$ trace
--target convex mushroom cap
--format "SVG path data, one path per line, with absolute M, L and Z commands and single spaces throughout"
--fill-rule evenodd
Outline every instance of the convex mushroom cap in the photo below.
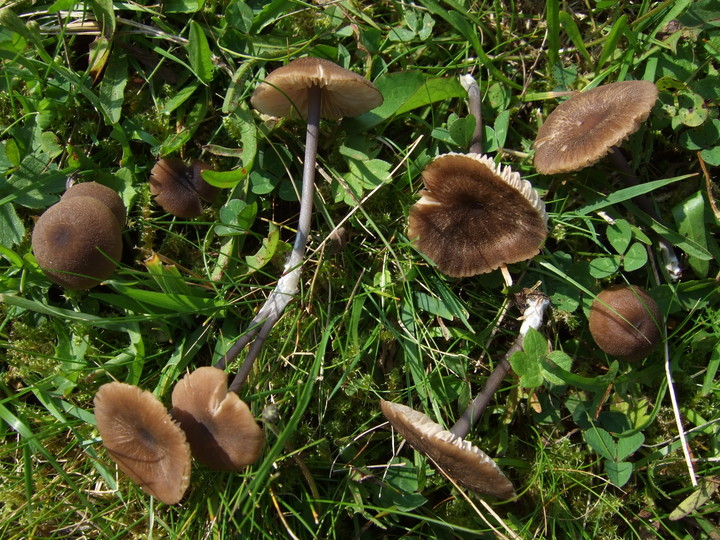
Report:
M 199 216 L 202 212 L 201 199 L 212 203 L 219 189 L 207 183 L 202 177 L 201 172 L 210 168 L 210 166 L 200 161 L 194 161 L 189 165 L 177 157 L 166 157 L 159 160 L 152 168 L 149 179 L 151 193 L 158 204 L 167 212 L 178 217 L 187 219 Z
M 543 174 L 551 174 L 575 171 L 595 163 L 611 151 L 612 147 L 617 145 L 637 130 L 646 119 L 657 99 L 658 91 L 655 85 L 648 81 L 623 81 L 600 86 L 574 95 L 556 107 L 539 129 L 534 145 L 535 150 L 534 163 L 536 170 Z
M 592 336 L 597 345 L 608 354 L 631 361 L 637 361 L 647 356 L 662 338 L 660 328 L 663 323 L 663 315 L 655 302 L 641 287 L 622 285 L 616 285 L 607 288 L 599 293 L 591 306 L 589 318 L 589 328 Z
M 486 155 L 449 153 L 438 157 L 425 168 L 422 174 L 426 189 L 420 192 L 421 197 L 411 209 L 409 216 L 408 236 L 419 250 L 434 262 L 444 274 L 454 277 L 470 276 L 492 271 L 503 265 L 527 260 L 538 254 L 547 234 L 547 216 L 544 203 L 530 183 L 508 167 L 498 166 Z
M 113 382 L 101 386 L 94 399 L 96 424 L 106 449 L 121 470 L 146 492 L 167 504 L 175 504 L 181 500 L 189 484 L 191 468 L 190 450 L 183 432 L 172 419 L 163 405 L 152 393 L 124 383 Z
M 256 89 L 251 98 L 252 105 L 262 113 L 277 117 L 298 118 L 306 119 L 308 115 L 309 87 L 318 86 L 322 90 L 321 117 L 331 120 L 359 115 L 381 105 L 383 101 L 382 95 L 369 80 L 328 60 L 311 57 L 305 57 L 293 61 L 271 72 Z
M 257 460 L 262 450 L 264 442 L 264 434 L 252 415 L 247 405 L 234 393 L 227 390 L 227 374 L 222 370 L 212 367 L 201 367 L 186 376 L 177 383 L 172 394 L 172 416 L 178 421 L 185 432 L 194 457 L 201 463 L 210 468 L 219 470 L 240 471 Z
M 32 247 L 39 265 L 51 281 L 67 289 L 76 290 L 92 288 L 111 275 L 115 269 L 122 253 L 121 226 L 112 210 L 104 203 L 94 197 L 78 195 L 63 199 L 46 210 L 36 222 L 32 237 Z
M 80 196 L 86 196 L 94 198 L 103 203 L 115 216 L 120 228 L 124 227 L 126 218 L 126 209 L 122 200 L 118 194 L 111 188 L 96 182 L 92 181 L 73 184 L 61 197 L 61 201 L 65 201 L 73 197 Z
M 475 492 L 503 499 L 515 497 L 513 486 L 494 461 L 478 448 L 462 438 L 444 429 L 424 414 L 404 405 L 381 400 L 380 405 L 383 413 L 395 430 L 399 432 L 412 447 L 429 457 L 451 478 L 460 485 Z

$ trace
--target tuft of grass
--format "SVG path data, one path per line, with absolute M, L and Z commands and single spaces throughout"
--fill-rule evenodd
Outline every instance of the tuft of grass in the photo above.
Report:
M 4 538 L 129 537 L 246 538 L 438 538 L 714 538 L 718 527 L 717 481 L 720 446 L 720 309 L 715 175 L 720 162 L 720 126 L 717 83 L 720 43 L 713 0 L 644 2 L 395 2 L 205 2 L 174 0 L 155 6 L 95 0 L 0 6 L 0 370 L 0 535 Z M 219 473 L 194 465 L 188 495 L 172 508 L 154 501 L 120 473 L 101 446 L 92 415 L 92 399 L 99 385 L 114 380 L 140 385 L 168 404 L 173 385 L 185 371 L 220 360 L 277 282 L 295 230 L 304 127 L 292 121 L 265 119 L 250 108 L 249 97 L 268 71 L 302 55 L 322 56 L 368 77 L 382 90 L 386 102 L 371 114 L 322 125 L 312 237 L 300 292 L 272 332 L 241 394 L 264 427 L 268 441 L 261 460 L 240 474 Z M 458 76 L 469 72 L 481 82 L 485 150 L 520 172 L 543 194 L 550 218 L 548 240 L 536 259 L 510 267 L 517 285 L 506 290 L 498 273 L 456 280 L 441 275 L 406 238 L 406 217 L 422 186 L 421 171 L 438 154 L 466 149 L 472 130 Z M 408 404 L 451 427 L 505 352 L 519 327 L 513 294 L 538 282 L 554 304 L 543 334 L 565 370 L 548 374 L 545 355 L 533 359 L 540 381 L 529 389 L 510 374 L 469 438 L 496 460 L 516 485 L 519 499 L 505 503 L 482 501 L 454 486 L 388 429 L 377 405 L 380 397 Z M 653 80 L 661 95 L 647 123 L 621 147 L 654 200 L 662 223 L 650 219 L 630 201 L 639 189 L 621 190 L 615 173 L 603 162 L 572 175 L 539 176 L 532 166 L 532 145 L 538 126 L 559 101 L 558 93 L 627 78 Z M 46 281 L 31 252 L 33 220 L 59 199 L 68 179 L 100 181 L 118 191 L 128 208 L 122 264 L 109 281 L 88 292 L 65 292 Z M 596 349 L 586 326 L 592 297 L 605 285 L 622 281 L 648 288 L 667 318 L 667 340 L 642 363 L 619 362 Z M 212 165 L 225 189 L 198 219 L 181 220 L 163 213 L 151 199 L 146 178 L 158 156 L 200 158 Z M 659 268 L 650 230 L 669 238 L 679 252 L 685 275 L 675 283 Z M 678 397 L 680 425 L 670 401 Z

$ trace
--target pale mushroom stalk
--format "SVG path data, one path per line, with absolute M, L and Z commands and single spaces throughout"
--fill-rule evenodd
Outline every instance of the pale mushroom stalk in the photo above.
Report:
M 283 274 L 261 309 L 251 322 L 245 335 L 234 344 L 216 366 L 222 369 L 233 360 L 251 339 L 257 334 L 243 364 L 229 387 L 229 391 L 237 391 L 248 375 L 269 333 L 279 319 L 288 303 L 298 291 L 302 265 L 310 230 L 313 205 L 315 175 L 318 145 L 321 104 L 321 88 L 314 84 L 309 90 L 307 125 L 300 207 L 298 226 L 293 248 L 285 265 Z
M 682 276 L 682 269 L 678 258 L 671 243 L 655 231 L 650 228 L 649 233 L 657 240 L 663 261 L 663 266 L 673 281 L 679 280 Z M 610 155 L 610 160 L 619 173 L 623 181 L 629 186 L 635 186 L 641 183 L 620 151 L 617 146 L 613 146 Z M 654 220 L 661 224 L 660 218 L 649 198 L 646 194 L 641 194 L 632 199 L 640 208 L 644 212 Z
M 476 122 L 469 149 L 470 153 L 483 154 L 482 137 L 483 132 L 482 125 L 481 99 L 479 86 L 475 78 L 468 73 L 460 77 L 461 84 L 468 94 L 468 108 L 471 115 L 475 118 Z
M 455 435 L 464 438 L 469 434 L 470 430 L 479 419 L 511 367 L 509 360 L 515 352 L 522 350 L 525 336 L 530 328 L 537 330 L 542 326 L 545 311 L 551 302 L 543 295 L 534 295 L 527 298 L 528 305 L 523 314 L 523 323 L 517 337 L 500 362 L 488 378 L 483 388 L 463 414 L 456 422 L 449 431 Z

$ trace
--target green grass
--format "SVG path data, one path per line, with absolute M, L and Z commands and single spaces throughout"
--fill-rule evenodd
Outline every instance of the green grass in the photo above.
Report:
M 436 2 L 203 2 L 176 0 L 157 5 L 60 0 L 54 4 L 4 3 L 0 9 L 0 347 L 0 536 L 7 538 L 376 538 L 495 538 L 716 538 L 719 506 L 715 494 L 689 508 L 688 496 L 716 486 L 720 470 L 720 333 L 716 190 L 702 172 L 701 159 L 715 177 L 720 160 L 717 77 L 720 60 L 716 2 Z M 264 425 L 268 443 L 260 460 L 240 475 L 194 467 L 191 485 L 182 503 L 171 507 L 153 500 L 119 473 L 98 440 L 91 401 L 99 385 L 114 380 L 140 385 L 168 404 L 173 385 L 186 370 L 216 362 L 242 331 L 276 282 L 294 233 L 305 130 L 297 122 L 262 119 L 250 106 L 249 96 L 268 71 L 304 54 L 325 57 L 372 79 L 384 94 L 385 104 L 372 114 L 322 125 L 312 237 L 299 294 L 271 334 L 241 395 L 260 421 L 264 407 L 276 407 L 277 422 Z M 498 272 L 466 279 L 444 278 L 405 238 L 407 215 L 422 184 L 419 172 L 438 154 L 467 148 L 466 98 L 457 76 L 469 72 L 481 81 L 486 150 L 530 180 L 547 201 L 550 235 L 539 257 L 510 267 L 517 284 L 506 292 Z M 450 427 L 509 346 L 519 326 L 516 306 L 500 317 L 507 296 L 539 281 L 553 302 L 549 323 L 540 332 L 573 362 L 561 385 L 546 378 L 532 390 L 510 375 L 469 438 L 497 460 L 521 494 L 515 502 L 489 504 L 450 485 L 421 455 L 400 444 L 378 409 L 379 398 L 403 402 Z M 551 93 L 625 79 L 651 79 L 661 89 L 658 103 L 646 124 L 622 148 L 654 197 L 663 223 L 655 223 L 634 206 L 605 162 L 571 175 L 539 176 L 532 166 L 532 143 L 541 120 L 559 103 Z M 29 248 L 33 221 L 62 194 L 68 177 L 101 182 L 118 190 L 129 210 L 122 265 L 108 282 L 87 292 L 69 293 L 49 285 Z M 668 319 L 667 352 L 660 346 L 643 363 L 618 362 L 595 349 L 586 326 L 592 296 L 609 283 L 630 282 L 650 290 Z M 146 177 L 160 154 L 203 159 L 219 171 L 235 171 L 215 203 L 194 221 L 164 214 L 151 200 Z M 640 264 L 626 246 L 648 246 L 650 227 L 672 240 L 682 257 L 683 279 L 672 283 L 649 262 Z M 675 393 L 699 488 L 691 482 L 670 398 Z M 99 21 L 87 35 L 76 32 L 82 21 Z M 667 357 L 673 371 L 670 386 L 663 365 Z M 624 483 L 614 471 L 620 466 L 630 471 Z M 608 226 L 599 209 L 618 223 Z

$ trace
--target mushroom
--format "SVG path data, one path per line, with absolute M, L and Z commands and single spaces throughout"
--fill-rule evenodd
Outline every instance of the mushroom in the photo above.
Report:
M 124 383 L 113 382 L 101 386 L 94 398 L 96 424 L 106 449 L 121 470 L 146 492 L 167 504 L 175 504 L 181 500 L 189 484 L 191 466 L 190 449 L 183 431 L 172 419 L 165 408 L 152 393 Z
M 97 198 L 79 195 L 64 199 L 47 209 L 36 222 L 32 236 L 32 247 L 39 265 L 51 281 L 67 289 L 76 290 L 93 288 L 113 273 L 122 254 L 121 228 L 112 210 Z
M 71 198 L 78 196 L 86 196 L 94 198 L 105 204 L 115 217 L 118 223 L 120 228 L 124 228 L 126 217 L 126 209 L 122 200 L 118 194 L 112 189 L 102 184 L 92 181 L 88 182 L 78 183 L 71 186 L 63 195 L 60 201 L 66 201 Z
M 515 496 L 514 489 L 511 483 L 490 457 L 465 439 L 471 428 L 478 420 L 504 377 L 510 369 L 509 360 L 515 352 L 522 350 L 524 338 L 530 328 L 538 329 L 542 324 L 545 310 L 549 304 L 548 298 L 539 292 L 527 296 L 527 306 L 523 314 L 523 322 L 517 338 L 486 382 L 485 386 L 450 430 L 446 430 L 423 414 L 405 406 L 381 400 L 381 409 L 391 424 L 413 448 L 428 456 L 448 476 L 460 485 L 479 493 L 507 500 Z
M 547 233 L 547 216 L 543 201 L 528 181 L 509 168 L 496 165 L 491 158 L 478 154 L 447 153 L 438 157 L 422 172 L 425 189 L 420 192 L 421 197 L 409 212 L 408 237 L 413 240 L 417 248 L 435 263 L 442 272 L 453 277 L 471 276 L 492 271 L 504 265 L 529 259 L 537 255 Z
M 659 326 L 663 323 L 663 316 L 655 301 L 640 287 L 629 285 L 613 285 L 600 292 L 591 306 L 589 318 L 589 329 L 596 344 L 607 354 L 631 361 L 636 361 L 646 358 L 662 338 Z
M 534 145 L 535 150 L 534 163 L 536 170 L 543 174 L 554 174 L 575 171 L 596 163 L 641 126 L 648 116 L 657 99 L 658 91 L 655 85 L 648 81 L 623 81 L 604 85 L 576 94 L 556 107 L 539 129 Z
M 202 212 L 201 199 L 212 203 L 219 189 L 210 185 L 203 179 L 201 174 L 203 170 L 210 169 L 210 166 L 200 161 L 195 160 L 189 165 L 177 157 L 166 157 L 159 160 L 152 168 L 149 179 L 151 193 L 158 204 L 167 212 L 178 217 L 187 219 L 199 216 Z
M 547 216 L 544 203 L 530 183 L 508 167 L 498 165 L 489 157 L 482 154 L 482 119 L 478 83 L 469 75 L 465 75 L 460 80 L 468 92 L 470 113 L 477 119 L 469 154 L 449 153 L 438 156 L 421 172 L 425 188 L 420 193 L 421 197 L 410 210 L 408 222 L 408 237 L 418 249 L 436 264 L 440 271 L 452 277 L 472 276 L 501 268 L 507 284 L 512 282 L 505 265 L 533 258 L 538 252 L 547 235 Z
M 293 61 L 271 72 L 256 89 L 251 97 L 251 104 L 262 113 L 274 116 L 283 116 L 306 119 L 307 125 L 300 207 L 297 231 L 292 250 L 285 264 L 283 274 L 265 303 L 250 323 L 246 332 L 227 352 L 215 367 L 223 368 L 256 336 L 255 341 L 230 388 L 233 391 L 239 387 L 249 372 L 267 336 L 293 296 L 297 293 L 301 270 L 311 224 L 316 163 L 319 133 L 319 124 L 321 116 L 332 120 L 361 114 L 381 105 L 384 97 L 369 80 L 326 59 L 305 57 Z
M 460 485 L 475 492 L 496 497 L 500 499 L 508 499 L 515 496 L 514 487 L 495 462 L 481 450 L 471 443 L 443 428 L 424 414 L 402 404 L 381 400 L 380 405 L 383 413 L 395 430 L 399 432 L 413 448 L 427 456 L 451 478 Z
M 616 146 L 639 129 L 650 113 L 658 97 L 657 87 L 651 81 L 621 81 L 600 86 L 575 94 L 552 111 L 538 131 L 536 139 L 533 145 L 535 149 L 534 164 L 537 171 L 543 174 L 554 174 L 575 171 L 594 164 L 609 153 L 624 182 L 630 185 L 637 185 L 639 181 Z M 681 268 L 672 246 L 668 241 L 653 232 L 659 243 L 665 262 L 664 266 L 673 279 L 681 278 Z M 646 195 L 642 194 L 633 198 L 642 210 L 656 221 L 660 221 L 657 213 Z
M 201 367 L 181 379 L 173 389 L 171 414 L 179 423 L 186 435 L 193 455 L 198 461 L 208 467 L 219 470 L 240 471 L 257 460 L 262 450 L 264 442 L 264 434 L 252 415 L 247 405 L 235 394 L 227 390 L 227 374 L 222 370 L 212 367 Z

